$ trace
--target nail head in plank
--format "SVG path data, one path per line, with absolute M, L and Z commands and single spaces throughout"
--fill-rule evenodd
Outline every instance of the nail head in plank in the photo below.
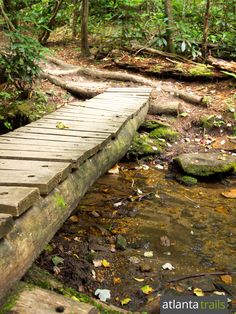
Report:
M 31 207 L 39 198 L 39 191 L 37 188 L 19 187 L 0 186 L 0 213 L 10 214 L 11 215 L 15 217 L 19 216 Z
M 72 169 L 71 165 L 70 163 L 60 162 L 41 161 L 33 160 L 21 160 L 17 162 L 17 160 L 11 159 L 1 159 L 0 157 L 0 170 L 12 170 L 17 171 L 21 170 L 32 171 L 40 172 L 44 170 L 46 171 L 46 170 L 59 173 L 61 174 L 61 179 L 62 181 L 68 176 Z
M 4 236 L 10 232 L 13 227 L 14 223 L 12 216 L 8 214 L 4 214 L 0 213 L 0 239 L 4 237 Z
M 0 186 L 17 186 L 36 187 L 40 190 L 40 194 L 45 195 L 47 194 L 55 187 L 61 182 L 61 173 L 55 172 L 57 171 L 53 171 L 45 170 L 45 169 L 40 172 L 23 170 L 16 171 L 14 170 L 0 170 Z
M 23 291 L 21 291 L 11 310 L 12 313 L 23 314 L 27 313 L 28 314 L 54 314 L 57 312 L 63 312 L 63 314 L 97 314 L 99 313 L 98 309 L 93 306 L 89 304 L 72 300 L 54 292 L 40 288 L 36 287 L 31 287 L 30 290 L 27 286 Z M 64 310 L 59 311 L 59 308 Z

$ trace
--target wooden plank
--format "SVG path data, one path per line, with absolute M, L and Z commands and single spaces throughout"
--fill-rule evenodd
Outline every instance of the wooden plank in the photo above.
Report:
M 128 119 L 127 115 L 117 114 L 98 114 L 94 115 L 88 114 L 81 114 L 77 115 L 70 113 L 66 113 L 60 114 L 56 112 L 53 114 L 45 116 L 45 119 L 61 120 L 66 121 L 81 121 L 96 122 L 99 120 L 100 123 L 114 120 L 112 121 L 122 121 L 120 122 L 126 121 L 127 117 Z
M 39 190 L 36 188 L 18 187 L 0 186 L 0 213 L 10 214 L 11 215 L 15 217 L 19 216 L 31 207 L 39 198 Z
M 25 132 L 17 132 L 13 131 L 15 132 L 10 132 L 0 136 L 7 138 L 14 138 L 33 139 L 38 139 L 50 141 L 66 142 L 70 142 L 78 144 L 82 141 L 85 143 L 85 142 L 89 143 L 93 143 L 102 146 L 110 139 L 108 138 L 105 140 L 101 138 L 86 138 L 70 136 L 63 136 L 58 135 L 58 136 L 51 134 L 44 134 Z
M 72 170 L 71 164 L 70 163 L 60 162 L 40 161 L 34 160 L 20 160 L 20 162 L 15 161 L 17 160 L 9 159 L 0 159 L 0 170 L 12 170 L 17 171 L 21 170 L 34 171 L 40 172 L 45 169 L 47 169 L 50 171 L 60 173 L 62 181 L 67 177 Z
M 44 168 L 39 172 L 35 171 L 23 170 L 14 171 L 16 170 L 0 170 L 0 186 L 18 186 L 33 187 L 37 187 L 42 195 L 45 195 L 51 192 L 62 180 L 61 173 Z
M 57 162 L 64 162 L 71 163 L 73 168 L 77 167 L 78 162 L 83 162 L 86 158 L 90 157 L 90 151 L 85 150 L 83 151 L 74 153 L 56 152 L 58 153 L 50 152 L 29 151 L 7 150 L 0 150 L 0 159 L 3 158 L 3 159 L 28 160 L 44 161 Z
M 0 213 L 0 239 L 4 237 L 7 233 L 9 233 L 13 227 L 14 223 L 12 216 L 8 214 L 4 214 Z
M 25 288 L 19 295 L 13 307 L 10 312 L 20 314 L 53 314 L 57 313 L 70 314 L 97 314 L 100 312 L 95 307 L 89 304 L 72 300 L 54 292 L 36 287 Z
M 58 128 L 48 129 L 24 126 L 17 129 L 13 132 L 25 132 L 29 133 L 46 134 L 60 136 L 69 137 L 73 137 L 76 139 L 80 137 L 85 138 L 98 138 L 105 139 L 110 136 L 108 135 L 110 134 L 99 132 L 93 132 L 93 130 L 79 131 L 71 131 L 67 129 L 56 129 Z
M 24 145 L 38 146 L 45 147 L 60 148 L 62 147 L 66 149 L 76 149 L 78 150 L 86 148 L 92 149 L 90 148 L 96 147 L 96 142 L 100 143 L 100 139 L 99 141 L 93 141 L 85 139 L 80 139 L 77 143 L 61 141 L 56 141 L 40 139 L 22 138 L 8 137 L 0 136 L 0 144 L 12 144 L 17 145 L 15 144 Z
M 116 134 L 120 127 L 120 123 L 117 127 L 106 125 L 105 126 L 97 125 L 95 121 L 93 124 L 89 123 L 81 124 L 67 124 L 63 122 L 62 123 L 67 126 L 65 129 L 65 130 L 76 131 L 86 131 L 90 130 L 90 132 L 98 132 L 112 134 Z M 41 122 L 34 122 L 28 125 L 30 127 L 38 128 L 51 129 L 57 129 L 54 122 L 52 123 L 48 122 L 48 123 L 40 121 Z

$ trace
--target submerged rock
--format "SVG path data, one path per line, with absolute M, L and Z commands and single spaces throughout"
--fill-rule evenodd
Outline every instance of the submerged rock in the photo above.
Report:
M 175 158 L 174 157 L 174 162 L 178 164 L 185 173 L 196 176 L 200 176 L 205 177 L 213 175 L 221 174 L 234 173 L 236 170 L 236 157 L 220 153 L 189 153 L 183 154 Z
M 116 242 L 116 248 L 121 250 L 125 250 L 127 247 L 127 241 L 125 237 L 119 234 L 117 237 Z
M 186 176 L 178 176 L 177 179 L 179 182 L 187 186 L 192 186 L 197 184 L 198 182 L 199 181 L 195 178 L 194 177 L 185 175 Z

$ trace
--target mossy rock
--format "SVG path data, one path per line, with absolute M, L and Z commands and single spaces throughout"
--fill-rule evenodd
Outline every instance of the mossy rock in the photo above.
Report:
M 141 134 L 137 133 L 136 134 L 127 153 L 127 158 L 130 159 L 134 159 L 139 158 L 160 154 L 165 146 L 165 144 L 155 139 L 153 139 L 149 138 L 148 134 L 144 133 Z
M 183 154 L 175 158 L 174 157 L 174 162 L 186 173 L 190 175 L 204 177 L 215 175 L 224 174 L 230 174 L 235 173 L 236 169 L 236 157 L 220 153 L 190 153 L 188 154 Z
M 177 140 L 179 136 L 179 133 L 169 128 L 165 127 L 160 127 L 155 129 L 149 134 L 150 139 L 151 138 L 158 139 L 164 139 L 168 141 L 173 142 Z
M 146 120 L 140 127 L 140 129 L 144 130 L 148 132 L 149 132 L 157 128 L 164 127 L 169 127 L 168 123 L 162 122 L 163 121 L 153 120 Z
M 193 186 L 197 184 L 198 182 L 198 181 L 195 177 L 184 175 L 186 176 L 178 176 L 177 179 L 179 182 L 187 186 Z

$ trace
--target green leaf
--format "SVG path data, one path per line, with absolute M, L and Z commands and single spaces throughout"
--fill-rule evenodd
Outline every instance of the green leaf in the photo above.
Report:
M 141 289 L 144 294 L 149 294 L 153 292 L 155 290 L 153 288 L 148 285 L 146 285 L 141 288 Z
M 53 256 L 52 259 L 53 264 L 56 266 L 60 264 L 63 264 L 64 263 L 64 259 L 62 257 L 55 255 L 57 256 Z

